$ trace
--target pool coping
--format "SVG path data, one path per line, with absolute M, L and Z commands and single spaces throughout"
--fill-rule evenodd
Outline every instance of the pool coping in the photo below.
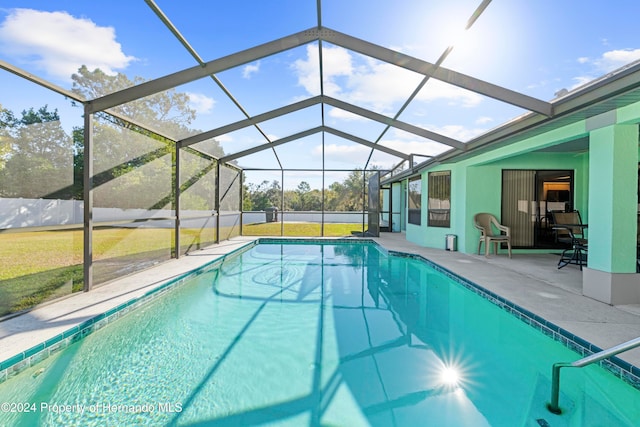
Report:
M 573 351 L 584 357 L 603 351 L 603 349 L 522 307 L 470 280 L 443 267 L 421 255 L 389 250 L 390 254 L 406 257 L 419 259 L 438 271 L 455 280 L 463 286 L 497 306 L 520 320 Z M 615 356 L 594 363 L 640 391 L 640 368 Z
M 163 283 L 113 308 L 92 317 L 58 334 L 51 338 L 0 362 L 0 384 L 75 342 L 98 330 L 134 309 L 146 304 L 163 295 L 169 291 L 183 284 L 186 280 L 204 273 L 208 269 L 224 262 L 227 258 L 258 244 L 258 239 L 246 243 L 233 250 Z
M 259 244 L 300 243 L 309 244 L 325 243 L 372 244 L 389 255 L 418 259 L 440 272 L 532 327 L 584 357 L 602 351 L 601 348 L 495 293 L 476 283 L 432 261 L 423 255 L 388 249 L 373 239 L 365 238 L 292 238 L 258 237 L 216 258 L 159 285 L 142 294 L 88 319 L 28 349 L 0 362 L 0 384 L 5 381 L 121 317 L 133 310 L 152 301 L 183 284 L 186 280 L 204 273 L 222 263 L 228 258 Z M 640 368 L 615 356 L 596 363 L 623 381 L 640 390 Z

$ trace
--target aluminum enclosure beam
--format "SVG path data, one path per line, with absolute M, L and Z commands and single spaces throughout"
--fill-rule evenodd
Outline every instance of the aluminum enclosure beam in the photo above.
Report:
M 272 119 L 312 106 L 319 104 L 322 99 L 319 95 L 311 98 L 301 101 L 261 114 L 233 123 L 180 140 L 178 143 L 181 148 L 207 140 L 222 135 Z
M 366 140 L 344 132 L 338 130 L 330 127 L 324 126 L 323 130 L 334 135 L 360 144 L 376 150 L 381 151 L 394 156 L 407 160 L 410 158 L 410 155 L 405 154 L 395 150 Z
M 269 112 L 258 115 L 205 132 L 184 139 L 178 142 L 181 148 L 223 135 L 268 120 L 275 118 L 306 108 L 319 104 L 323 102 L 334 107 L 343 109 L 354 114 L 403 130 L 412 134 L 450 146 L 458 150 L 464 151 L 466 147 L 465 143 L 413 125 L 403 122 L 345 102 L 331 97 L 323 96 L 316 96 L 311 98 L 276 109 Z M 374 148 L 379 147 L 375 143 Z
M 407 160 L 411 157 L 410 156 L 387 147 L 383 146 L 326 126 L 320 126 L 285 137 L 272 142 L 241 151 L 230 155 L 221 157 L 219 160 L 224 163 L 274 147 L 324 131 L 340 137 L 392 155 Z
M 306 30 L 295 34 L 291 35 L 211 61 L 156 79 L 89 101 L 89 113 L 101 111 L 158 93 L 223 71 L 303 45 L 318 39 L 317 30 Z
M 174 36 L 200 65 L 204 65 L 205 61 L 200 56 L 163 11 L 159 7 L 154 0 L 145 0 L 147 4 Z M 210 77 L 241 112 L 246 118 L 250 118 L 250 114 L 247 111 L 216 75 L 210 75 Z M 271 141 L 267 134 L 256 124 L 254 126 L 257 131 L 264 137 L 267 142 L 271 142 Z M 280 161 L 275 151 L 274 154 L 281 167 Z
M 553 101 L 555 116 L 549 119 L 534 113 L 525 114 L 469 141 L 465 153 L 446 152 L 424 163 L 424 167 L 432 166 L 440 162 L 453 162 L 464 159 L 486 148 L 504 143 L 509 144 L 543 131 L 546 126 L 552 126 L 559 121 L 565 125 L 617 108 L 637 102 L 640 98 L 640 60 L 619 71 L 590 83 L 558 99 Z
M 280 145 L 317 133 L 322 131 L 322 126 L 314 128 L 285 137 L 274 141 L 270 143 L 268 143 L 225 156 L 222 157 L 218 160 L 223 163 L 224 163 L 249 155 Z
M 86 101 L 81 96 L 68 90 L 62 88 L 28 72 L 20 68 L 1 60 L 0 61 L 0 68 L 43 87 L 78 102 L 84 103 Z
M 84 134 L 83 138 L 84 146 L 83 190 L 83 282 L 83 291 L 87 292 L 91 290 L 93 286 L 93 207 L 94 196 L 93 181 L 94 171 L 93 152 L 94 148 L 93 133 L 93 116 L 89 114 L 85 104 L 84 125 Z
M 321 39 L 374 58 L 445 82 L 528 110 L 551 116 L 553 111 L 551 104 L 523 94 L 441 67 L 437 67 L 433 64 L 347 35 L 327 28 L 315 29 L 307 30 L 233 54 L 150 81 L 89 101 L 90 112 L 97 112 L 179 86 L 204 77 L 287 50 Z
M 550 103 L 510 90 L 440 66 L 436 68 L 436 65 L 384 47 L 332 30 L 325 28 L 321 32 L 321 38 L 331 43 L 360 53 L 374 58 L 442 81 L 498 100 L 530 111 L 534 111 L 549 117 L 554 113 Z
M 334 107 L 339 108 L 352 113 L 410 133 L 450 146 L 459 150 L 465 150 L 465 143 L 425 129 L 379 114 L 367 109 L 350 104 L 328 96 L 324 96 L 323 99 L 325 103 Z
M 0 60 L 0 68 L 12 73 L 18 76 L 59 94 L 74 101 L 84 105 L 88 102 L 81 95 L 65 89 L 45 80 L 7 62 Z M 174 141 L 174 139 L 166 135 L 162 132 L 125 115 L 111 109 L 103 111 L 116 118 L 129 123 L 139 128 L 156 134 L 168 140 Z M 201 153 L 207 156 L 214 158 L 206 153 Z

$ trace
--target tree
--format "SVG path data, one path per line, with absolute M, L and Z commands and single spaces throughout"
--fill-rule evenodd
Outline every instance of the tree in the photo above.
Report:
M 145 130 L 127 121 L 106 113 L 97 113 L 95 117 L 93 137 L 94 143 L 94 206 L 110 207 L 156 209 L 170 208 L 174 200 L 172 166 L 175 161 L 175 145 L 172 141 Z M 188 106 L 189 95 L 171 90 L 129 102 L 113 108 L 115 112 L 151 129 L 155 129 L 174 139 L 180 139 L 200 132 L 189 127 L 195 117 L 195 111 Z M 193 156 L 184 155 L 181 164 L 181 191 L 188 195 L 185 199 L 190 206 L 203 207 L 211 205 L 206 198 L 207 190 L 212 198 L 215 189 L 213 180 L 199 181 L 211 169 L 212 159 L 204 160 L 205 156 L 191 149 L 184 149 L 183 153 L 190 151 Z M 145 80 L 137 76 L 131 81 L 125 74 L 108 75 L 99 69 L 92 71 L 83 65 L 72 77 L 73 83 L 72 91 L 88 99 L 94 99 L 141 83 Z M 209 140 L 198 144 L 206 153 L 220 158 L 224 153 L 217 141 Z M 79 169 L 84 162 L 83 135 L 81 130 L 74 133 L 77 154 L 76 165 Z M 194 186 L 199 187 L 197 192 L 189 190 Z M 76 179 L 81 176 L 76 169 Z
M 144 125 L 157 130 L 170 137 L 177 139 L 197 133 L 188 128 L 195 118 L 196 112 L 188 106 L 189 98 L 187 94 L 178 92 L 174 89 L 170 90 L 126 103 L 113 108 L 113 110 L 124 116 Z M 144 79 L 139 76 L 130 81 L 127 76 L 121 73 L 111 76 L 98 69 L 91 71 L 83 65 L 72 77 L 73 82 L 72 91 L 82 96 L 86 99 L 94 99 L 143 83 Z M 125 128 L 131 128 L 132 125 L 122 120 L 112 117 L 107 119 Z M 222 155 L 222 151 L 216 154 Z
M 289 206 L 292 210 L 301 211 L 322 210 L 322 194 L 320 190 L 312 190 L 309 184 L 305 181 L 301 181 L 295 190 L 285 192 L 285 199 L 289 201 Z
M 323 209 L 323 195 L 324 197 L 324 210 L 329 211 L 361 211 L 367 208 L 365 204 L 367 200 L 366 187 L 368 180 L 378 170 L 374 168 L 368 171 L 354 170 L 341 182 L 334 182 L 323 192 L 317 189 L 312 189 L 308 182 L 302 180 L 295 189 L 284 191 L 284 210 L 303 211 L 315 211 Z M 262 210 L 266 207 L 273 206 L 280 206 L 280 199 L 281 189 L 278 181 L 273 181 L 269 189 L 269 184 L 266 180 L 259 184 L 246 183 L 244 189 L 243 210 Z
M 14 114 L 10 110 L 4 109 L 0 104 L 0 170 L 2 170 L 11 151 L 11 142 L 10 129 L 16 121 Z
M 282 193 L 279 181 L 275 180 L 270 183 L 266 180 L 257 185 L 252 183 L 245 186 L 245 197 L 243 200 L 243 209 L 250 211 L 260 211 L 273 206 L 280 208 L 281 204 L 281 195 Z
M 362 210 L 366 200 L 365 191 L 365 185 L 366 181 L 372 172 L 365 172 L 360 169 L 356 169 L 350 173 L 343 182 L 335 182 L 328 186 L 332 196 L 333 196 L 327 209 L 339 211 L 358 211 Z
M 0 111 L 1 149 L 2 167 L 0 171 L 0 196 L 5 197 L 46 198 L 71 198 L 71 186 L 73 182 L 73 140 L 61 127 L 57 109 L 50 111 L 46 105 L 37 110 L 31 108 L 22 112 L 20 117 L 16 117 L 14 113 L 4 109 Z

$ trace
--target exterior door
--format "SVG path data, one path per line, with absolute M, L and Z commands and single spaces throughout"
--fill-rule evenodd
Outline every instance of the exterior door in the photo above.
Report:
M 535 242 L 535 178 L 536 174 L 534 170 L 503 170 L 502 179 L 502 202 L 501 223 L 511 228 L 511 243 L 513 247 L 533 247 Z
M 512 246 L 523 248 L 558 248 L 563 246 L 556 241 L 551 220 L 551 211 L 568 211 L 573 210 L 573 171 L 569 170 L 503 170 L 502 179 L 502 199 L 501 222 L 511 228 L 512 240 Z

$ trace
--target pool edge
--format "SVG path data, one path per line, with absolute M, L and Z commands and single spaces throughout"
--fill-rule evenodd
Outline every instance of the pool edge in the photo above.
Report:
M 457 281 L 463 286 L 532 327 L 577 353 L 583 357 L 602 351 L 603 349 L 551 322 L 493 292 L 465 277 L 453 272 L 421 255 L 393 250 L 388 250 L 389 254 L 419 259 L 427 263 L 436 270 Z M 615 356 L 610 358 L 601 360 L 597 365 L 610 372 L 615 376 L 640 391 L 640 368 Z
M 243 244 L 227 253 L 219 255 L 213 259 L 201 265 L 164 282 L 141 295 L 130 299 L 110 309 L 96 315 L 44 341 L 39 343 L 0 362 L 0 384 L 30 367 L 42 361 L 73 343 L 87 336 L 135 309 L 154 300 L 182 284 L 188 279 L 202 274 L 215 265 L 223 262 L 228 258 L 257 245 L 260 239 L 254 239 Z
M 0 384 L 5 381 L 63 349 L 74 342 L 98 330 L 134 309 L 151 301 L 182 284 L 189 278 L 202 274 L 216 264 L 222 263 L 228 258 L 259 244 L 297 243 L 310 244 L 324 243 L 359 244 L 372 244 L 385 253 L 391 255 L 415 258 L 425 262 L 436 270 L 455 280 L 468 289 L 558 342 L 584 357 L 603 350 L 593 344 L 472 281 L 442 266 L 419 254 L 388 249 L 371 238 L 338 237 L 316 238 L 257 237 L 237 248 L 178 276 L 146 292 L 142 295 L 122 303 L 22 352 L 0 362 Z M 598 365 L 633 387 L 640 390 L 640 368 L 617 357 L 599 361 Z

